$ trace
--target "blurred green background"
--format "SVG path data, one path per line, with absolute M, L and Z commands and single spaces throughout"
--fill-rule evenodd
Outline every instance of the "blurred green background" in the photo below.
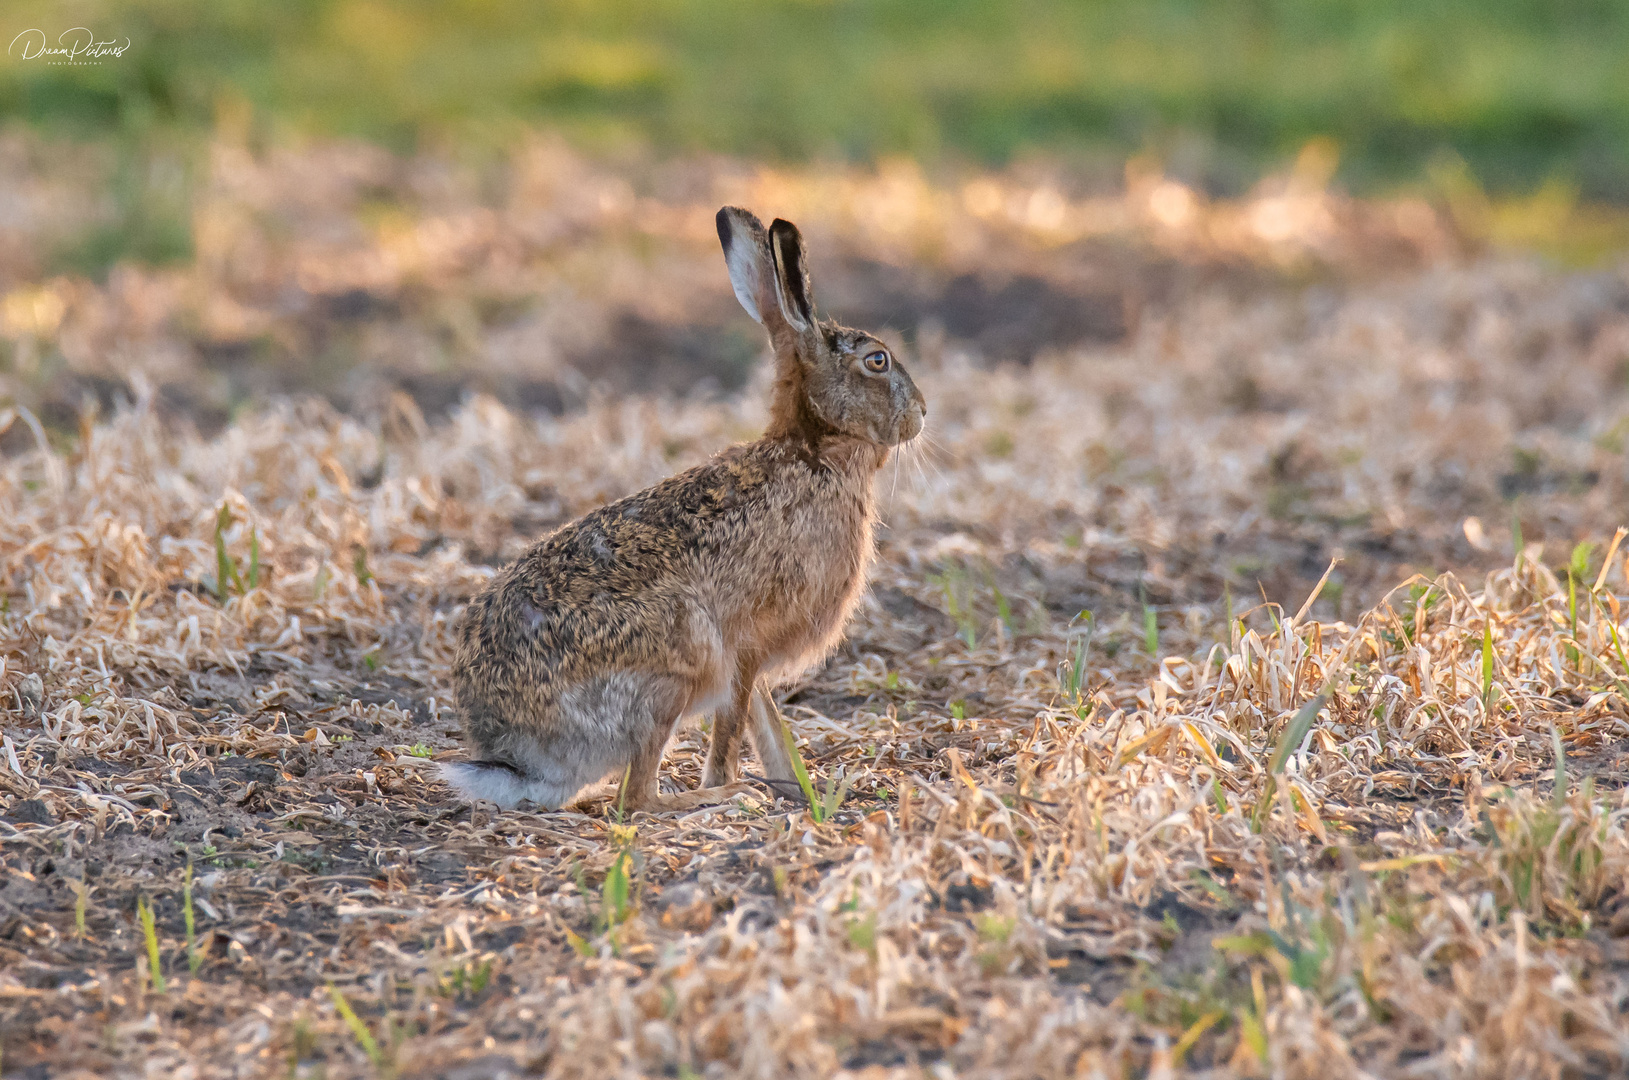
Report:
M 78 254 L 90 266 L 124 251 L 154 260 L 185 254 L 186 238 L 144 203 L 150 155 L 206 137 L 223 115 L 247 116 L 259 137 L 355 135 L 397 148 L 479 153 L 503 147 L 524 127 L 552 126 L 591 150 L 713 151 L 769 160 L 865 160 L 903 153 L 928 164 L 999 165 L 1036 154 L 1075 163 L 1084 174 L 1110 178 L 1128 153 L 1154 152 L 1172 171 L 1218 195 L 1238 193 L 1314 136 L 1332 136 L 1341 150 L 1339 182 L 1360 195 L 1426 185 L 1445 165 L 1496 195 L 1523 195 L 1549 184 L 1588 202 L 1629 203 L 1629 3 L 1610 0 L 1017 0 L 670 0 L 514 2 L 487 0 L 137 0 L 108 4 L 9 0 L 0 29 L 5 39 L 34 26 L 54 34 L 77 24 L 132 43 L 129 53 L 94 67 L 54 67 L 10 55 L 0 67 L 0 121 L 55 137 L 113 143 L 128 163 L 117 199 L 130 209 L 110 248 Z

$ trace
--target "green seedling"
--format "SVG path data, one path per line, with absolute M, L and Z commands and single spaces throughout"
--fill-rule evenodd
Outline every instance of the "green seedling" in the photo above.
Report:
M 1604 620 L 1611 640 L 1615 656 L 1619 663 L 1621 671 L 1629 676 L 1629 656 L 1626 656 L 1624 647 L 1620 637 L 1615 619 L 1607 618 Z M 1621 678 L 1613 677 L 1621 695 L 1629 700 L 1629 687 Z M 1603 603 L 1598 596 L 1592 594 L 1592 601 L 1598 605 Z
M 291 1080 L 297 1075 L 301 1062 L 310 1059 L 316 1054 L 317 1040 L 308 1018 L 301 1016 L 293 1022 L 290 1041 L 290 1048 L 287 1061 L 288 1068 L 287 1075 Z
M 249 558 L 246 567 L 228 553 L 225 533 L 234 521 L 230 508 L 224 502 L 218 510 L 213 531 L 213 541 L 216 559 L 216 572 L 213 579 L 205 578 L 204 583 L 214 594 L 218 602 L 224 604 L 231 594 L 242 595 L 258 586 L 261 578 L 261 558 L 258 530 L 251 529 Z
M 1070 651 L 1061 665 L 1059 679 L 1066 700 L 1079 718 L 1084 719 L 1090 714 L 1092 707 L 1091 701 L 1083 701 L 1083 692 L 1086 682 L 1086 658 L 1093 626 L 1093 616 L 1091 611 L 1083 610 L 1070 622 L 1070 634 L 1068 639 Z M 1083 627 L 1079 634 L 1074 633 L 1074 623 L 1083 621 Z
M 618 929 L 637 912 L 636 890 L 641 863 L 636 847 L 637 831 L 634 827 L 616 823 L 609 829 L 618 849 L 598 892 L 598 901 L 594 919 L 595 938 L 603 934 L 615 953 L 620 951 Z M 567 942 L 582 957 L 591 958 L 599 952 L 596 944 L 567 928 L 565 934 Z M 596 891 L 588 884 L 582 863 L 573 862 L 568 871 L 582 896 L 591 901 Z
M 1424 627 L 1418 624 L 1421 619 L 1445 599 L 1446 594 L 1432 584 L 1417 583 L 1410 586 L 1408 608 L 1402 619 L 1407 644 L 1415 644 Z
M 1017 919 L 1012 916 L 1003 916 L 987 912 L 980 915 L 976 921 L 976 927 L 980 940 L 987 944 L 1003 945 L 1008 942 L 1017 925 Z
M 624 776 L 619 787 L 616 801 L 610 808 L 610 814 L 613 821 L 620 825 L 626 821 L 626 799 L 631 776 L 631 763 L 625 769 Z
M 1577 639 L 1578 627 L 1577 600 L 1577 580 L 1573 567 L 1569 566 L 1567 571 L 1568 587 L 1568 606 L 1570 635 L 1574 643 Z M 1568 660 L 1575 668 L 1579 666 L 1581 656 L 1575 644 L 1568 644 L 1565 649 Z
M 607 873 L 601 891 L 600 927 L 602 931 L 609 931 L 627 921 L 635 911 L 633 900 L 634 853 L 630 848 L 623 848 L 617 855 Z
M 1245 1043 L 1264 1065 L 1268 1060 L 1269 1048 L 1264 1026 L 1258 1015 L 1247 1007 L 1241 1007 L 1235 1015 L 1239 1024 L 1241 1037 Z
M 783 738 L 792 763 L 794 774 L 810 808 L 811 815 L 818 825 L 825 820 L 823 803 L 817 798 L 814 786 L 797 746 L 790 726 L 782 722 Z
M 366 548 L 359 546 L 354 557 L 353 568 L 359 587 L 365 587 L 376 579 L 368 566 L 368 553 Z
M 1220 1010 L 1214 1010 L 1205 1014 L 1193 1022 L 1174 1045 L 1171 1050 L 1171 1060 L 1173 1065 L 1180 1065 L 1199 1038 L 1226 1015 Z
M 595 933 L 609 936 L 614 951 L 618 949 L 616 930 L 637 912 L 635 896 L 640 860 L 636 849 L 637 829 L 619 822 L 610 827 L 611 836 L 617 847 L 616 855 L 599 890 L 598 910 L 595 916 Z M 594 890 L 588 885 L 581 863 L 576 863 L 571 870 L 579 891 L 585 898 L 592 897 Z M 567 940 L 584 957 L 594 955 L 594 946 L 567 930 Z
M 1432 611 L 1447 595 L 1433 584 L 1417 582 L 1409 587 L 1408 603 L 1399 620 L 1402 627 L 1402 638 L 1389 630 L 1382 630 L 1381 637 L 1393 648 L 1401 649 L 1416 643 L 1421 628 L 1416 625 L 1417 620 Z
M 75 894 L 74 913 L 74 932 L 76 937 L 82 939 L 88 937 L 87 921 L 88 897 L 92 887 L 82 880 L 67 879 L 67 884 Z
M 1005 630 L 1009 640 L 1014 636 L 1014 630 L 1011 605 L 1004 593 L 995 582 L 993 572 L 987 565 L 985 573 L 986 583 L 996 606 L 997 616 L 1001 625 Z
M 1484 631 L 1481 650 L 1482 686 L 1482 698 L 1485 709 L 1491 709 L 1495 688 L 1493 680 L 1494 670 L 1494 659 L 1490 619 L 1484 623 Z
M 1593 542 L 1585 540 L 1575 545 L 1570 556 L 1568 568 L 1570 574 L 1578 581 L 1587 580 L 1588 570 L 1595 546 Z
M 821 820 L 827 820 L 833 817 L 841 807 L 852 785 L 853 780 L 847 776 L 835 782 L 828 777 L 822 799 L 822 811 Z
M 565 932 L 567 942 L 579 956 L 585 959 L 590 959 L 594 957 L 597 951 L 594 945 L 586 939 L 567 928 Z
M 1558 758 L 1555 771 L 1556 797 L 1544 804 L 1521 792 L 1508 791 L 1494 798 L 1482 813 L 1478 839 L 1488 844 L 1494 862 L 1490 868 L 1494 895 L 1501 912 L 1522 909 L 1536 927 L 1547 925 L 1568 934 L 1589 929 L 1591 914 L 1612 881 L 1604 863 L 1610 817 L 1597 802 L 1591 779 L 1585 780 L 1577 797 L 1566 797 L 1567 775 L 1563 759 Z
M 1331 966 L 1344 928 L 1330 908 L 1307 908 L 1296 901 L 1292 894 L 1279 851 L 1275 846 L 1272 850 L 1273 862 L 1278 871 L 1285 921 L 1282 931 L 1270 928 L 1245 935 L 1217 938 L 1213 944 L 1217 950 L 1266 959 L 1272 964 L 1283 981 L 1320 996 L 1329 990 L 1335 974 Z
M 1269 775 L 1261 796 L 1252 812 L 1250 821 L 1251 831 L 1259 833 L 1274 799 L 1279 793 L 1279 780 L 1287 766 L 1290 756 L 1306 737 L 1328 697 L 1327 692 L 1321 692 L 1305 703 L 1297 712 L 1281 736 L 1269 764 Z M 1289 789 L 1292 803 L 1297 800 L 1293 789 Z M 1312 808 L 1304 807 L 1310 816 Z
M 329 982 L 328 986 L 334 1006 L 376 1070 L 388 1076 L 392 1071 L 389 1057 L 380 1046 L 364 1022 L 358 1017 L 341 991 L 333 984 Z
M 846 925 L 846 934 L 848 942 L 851 946 L 876 956 L 876 939 L 877 917 L 875 912 L 867 914 L 864 918 L 849 919 Z
M 408 748 L 407 752 L 410 756 L 427 759 L 433 757 L 433 750 L 425 743 L 419 742 Z
M 156 932 L 153 911 L 146 897 L 138 897 L 137 912 L 145 941 L 153 990 L 160 995 L 167 993 L 166 983 L 162 971 L 160 947 Z
M 1009 943 L 1017 924 L 1016 917 L 998 915 L 994 913 L 984 913 L 975 920 L 975 928 L 983 947 L 976 955 L 982 973 L 988 978 L 996 976 L 1007 966 L 1013 956 Z
M 852 779 L 844 778 L 838 782 L 827 778 L 824 792 L 817 797 L 816 789 L 798 750 L 789 726 L 782 722 L 783 734 L 797 780 L 810 807 L 810 814 L 816 824 L 822 824 L 833 816 L 841 806 L 851 787 Z
M 958 625 L 958 636 L 970 651 L 976 647 L 977 635 L 977 619 L 970 576 L 964 567 L 948 565 L 945 570 L 935 579 L 944 592 L 948 614 Z
M 235 586 L 238 592 L 242 592 L 242 583 L 235 563 L 227 552 L 225 537 L 225 531 L 231 526 L 233 519 L 228 505 L 222 504 L 217 513 L 214 531 L 214 544 L 217 561 L 217 572 L 214 584 L 214 589 L 218 601 L 224 604 L 228 595 L 228 585 Z
M 468 964 L 460 965 L 449 974 L 443 973 L 438 977 L 436 991 L 440 996 L 455 999 L 461 996 L 478 996 L 490 983 L 493 967 L 492 961 L 488 960 L 478 965 Z
M 1299 709 L 1281 737 L 1268 767 L 1271 774 L 1280 775 L 1284 772 L 1290 756 L 1306 737 L 1319 712 L 1327 701 L 1327 695 L 1321 692 L 1308 701 Z
M 1192 881 L 1221 905 L 1224 909 L 1231 910 L 1237 907 L 1237 902 L 1230 892 L 1220 883 L 1215 880 L 1210 874 L 1202 870 L 1195 869 L 1189 874 Z
M 1144 644 L 1146 651 L 1151 658 L 1158 659 L 1160 654 L 1159 632 L 1157 612 L 1155 608 L 1147 602 L 1146 591 L 1140 587 L 1140 595 L 1143 611 Z
M 251 530 L 250 543 L 250 552 L 248 568 L 246 576 L 248 588 L 252 589 L 258 587 L 260 580 L 260 547 L 258 537 L 258 530 Z
M 183 880 L 183 909 L 189 972 L 195 976 L 203 963 L 203 956 L 197 947 L 195 927 L 195 918 L 192 893 L 193 867 L 190 861 L 185 870 Z

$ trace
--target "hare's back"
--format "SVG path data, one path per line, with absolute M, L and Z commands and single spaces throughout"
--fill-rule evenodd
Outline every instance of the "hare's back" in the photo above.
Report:
M 575 657 L 586 663 L 614 660 L 634 662 L 661 651 L 692 617 L 685 600 L 696 598 L 707 574 L 702 566 L 724 538 L 737 534 L 769 487 L 771 470 L 748 454 L 730 453 L 592 512 L 539 541 L 502 572 L 469 607 L 462 638 L 467 663 L 483 658 L 495 664 L 523 655 L 533 676 L 555 676 L 560 665 Z

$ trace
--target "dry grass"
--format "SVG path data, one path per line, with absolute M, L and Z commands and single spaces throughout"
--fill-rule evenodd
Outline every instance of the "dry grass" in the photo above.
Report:
M 528 418 L 480 395 L 429 421 L 404 395 L 359 418 L 318 403 L 269 403 L 207 437 L 165 417 L 150 383 L 71 439 L 4 412 L 10 454 L 0 461 L 0 1044 L 4 1068 L 55 1076 L 1606 1076 L 1628 1068 L 1625 549 L 1615 541 L 1629 479 L 1623 466 L 1629 336 L 1620 276 L 1564 277 L 1521 263 L 1430 262 L 1389 276 L 1328 281 L 1307 290 L 1199 288 L 1181 306 L 1149 306 L 1119 343 L 1045 351 L 1027 367 L 988 368 L 970 346 L 924 327 L 907 353 L 931 406 L 932 440 L 882 476 L 886 527 L 873 591 L 838 656 L 789 691 L 787 710 L 818 783 L 846 786 L 842 805 L 819 824 L 808 807 L 768 794 L 680 817 L 502 813 L 456 805 L 428 774 L 429 757 L 458 752 L 446 685 L 450 626 L 490 572 L 549 526 L 751 436 L 762 421 L 760 384 L 724 400 L 595 397 L 563 416 Z M 1013 209 L 1060 228 L 1090 220 L 1088 203 L 1004 194 L 1008 177 L 954 193 L 897 179 L 759 177 L 748 201 L 794 213 L 826 205 L 833 242 L 887 246 L 839 222 L 892 200 L 922 220 Z M 1161 231 L 1193 263 L 1255 205 L 1208 209 L 1147 191 L 1119 203 L 1130 237 Z M 1309 187 L 1295 197 L 1334 208 L 1325 244 L 1363 251 L 1385 208 L 1347 206 Z M 1014 248 L 1014 217 L 963 256 L 1004 245 L 1062 273 L 1080 236 Z M 698 781 L 704 735 L 683 735 L 669 754 L 672 783 Z M 157 989 L 137 899 L 151 903 L 164 992 Z M 188 959 L 183 873 L 193 866 L 196 972 Z M 699 276 L 705 237 L 672 240 Z M 1227 257 L 1272 263 L 1271 244 Z

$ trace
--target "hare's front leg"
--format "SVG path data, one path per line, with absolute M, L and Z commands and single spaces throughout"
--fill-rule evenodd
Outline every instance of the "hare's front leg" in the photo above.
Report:
M 786 739 L 786 727 L 766 680 L 751 670 L 744 669 L 738 678 L 729 706 L 715 716 L 707 763 L 701 783 L 705 789 L 730 783 L 736 777 L 743 731 L 748 730 L 766 778 L 777 795 L 797 798 L 799 789 L 791 754 Z
M 787 739 L 788 730 L 766 680 L 759 678 L 754 684 L 749 706 L 750 729 L 752 741 L 766 776 L 778 790 L 790 784 L 792 793 L 797 791 L 797 781 L 792 756 L 796 751 L 789 746 Z
M 786 737 L 785 725 L 766 680 L 745 666 L 738 677 L 729 706 L 715 716 L 707 763 L 701 784 L 705 788 L 727 784 L 734 780 L 737 772 L 743 730 L 750 730 L 752 741 L 766 778 L 778 793 L 795 797 L 798 791 L 796 775 Z
M 729 784 L 735 780 L 738 769 L 741 739 L 746 726 L 750 699 L 756 675 L 756 666 L 743 664 L 739 669 L 728 704 L 714 715 L 708 756 L 701 783 L 703 789 Z

